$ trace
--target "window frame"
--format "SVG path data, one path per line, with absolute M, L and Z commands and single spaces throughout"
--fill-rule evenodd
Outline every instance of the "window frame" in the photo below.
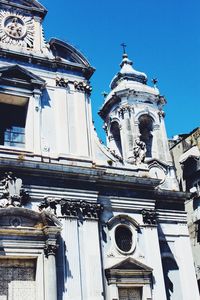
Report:
M 34 109 L 33 105 L 33 101 L 31 101 L 33 96 L 33 92 L 19 89 L 14 89 L 9 87 L 4 90 L 6 91 L 0 91 L 0 96 L 1 98 L 1 94 L 13 97 L 20 97 L 27 101 L 25 105 L 27 105 L 26 111 L 25 128 L 25 142 L 24 147 L 11 146 L 7 145 L 0 145 L 0 150 L 8 150 L 24 152 L 33 152 L 34 147 L 33 134 L 34 130 L 33 125 L 34 124 L 33 119 L 33 109 Z M 33 137 L 31 139 L 27 136 L 29 135 Z M 0 102 L 0 103 L 4 103 L 6 102 L 1 101 Z M 29 117 L 32 115 L 32 118 Z

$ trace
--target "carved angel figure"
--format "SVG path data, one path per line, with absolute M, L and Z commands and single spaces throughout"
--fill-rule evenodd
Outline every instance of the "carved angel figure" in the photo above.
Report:
M 144 162 L 146 155 L 147 150 L 146 149 L 146 144 L 138 138 L 136 138 L 135 143 L 135 145 L 133 149 L 133 153 L 135 160 L 135 162 L 136 164 Z
M 4 187 L 3 194 L 0 199 L 0 207 L 6 207 L 10 206 L 19 207 L 21 206 L 28 201 L 29 197 L 28 193 L 23 189 L 22 188 L 22 179 L 15 177 L 12 172 L 6 172 L 3 179 L 0 182 L 3 186 Z

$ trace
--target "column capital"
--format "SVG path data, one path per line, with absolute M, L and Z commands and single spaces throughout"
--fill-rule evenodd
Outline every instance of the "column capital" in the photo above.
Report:
M 46 257 L 48 258 L 50 255 L 54 255 L 55 257 L 58 248 L 58 244 L 49 244 L 47 243 L 44 248 L 44 252 Z

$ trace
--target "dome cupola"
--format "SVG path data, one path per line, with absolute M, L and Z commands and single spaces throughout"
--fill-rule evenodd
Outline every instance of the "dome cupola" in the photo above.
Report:
M 122 61 L 120 65 L 121 69 L 118 73 L 119 74 L 115 75 L 110 84 L 111 89 L 114 89 L 122 80 L 133 81 L 139 82 L 145 84 L 147 83 L 147 76 L 145 73 L 137 71 L 132 67 L 133 63 L 131 60 L 130 61 L 126 52 L 125 54 L 124 52 Z

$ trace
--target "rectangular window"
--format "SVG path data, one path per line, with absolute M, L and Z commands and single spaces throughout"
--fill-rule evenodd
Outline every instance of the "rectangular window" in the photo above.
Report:
M 142 300 L 142 289 L 140 288 L 119 288 L 119 300 Z
M 27 103 L 28 101 L 21 97 L 23 99 L 20 102 L 19 99 L 20 97 L 15 98 L 14 96 L 10 96 L 9 100 L 5 101 L 5 99 L 0 97 L 0 145 L 13 147 L 24 148 L 25 146 L 25 129 L 26 125 L 27 107 Z
M 0 300 L 36 300 L 36 283 L 35 279 L 36 275 L 36 260 L 26 259 L 0 259 Z

